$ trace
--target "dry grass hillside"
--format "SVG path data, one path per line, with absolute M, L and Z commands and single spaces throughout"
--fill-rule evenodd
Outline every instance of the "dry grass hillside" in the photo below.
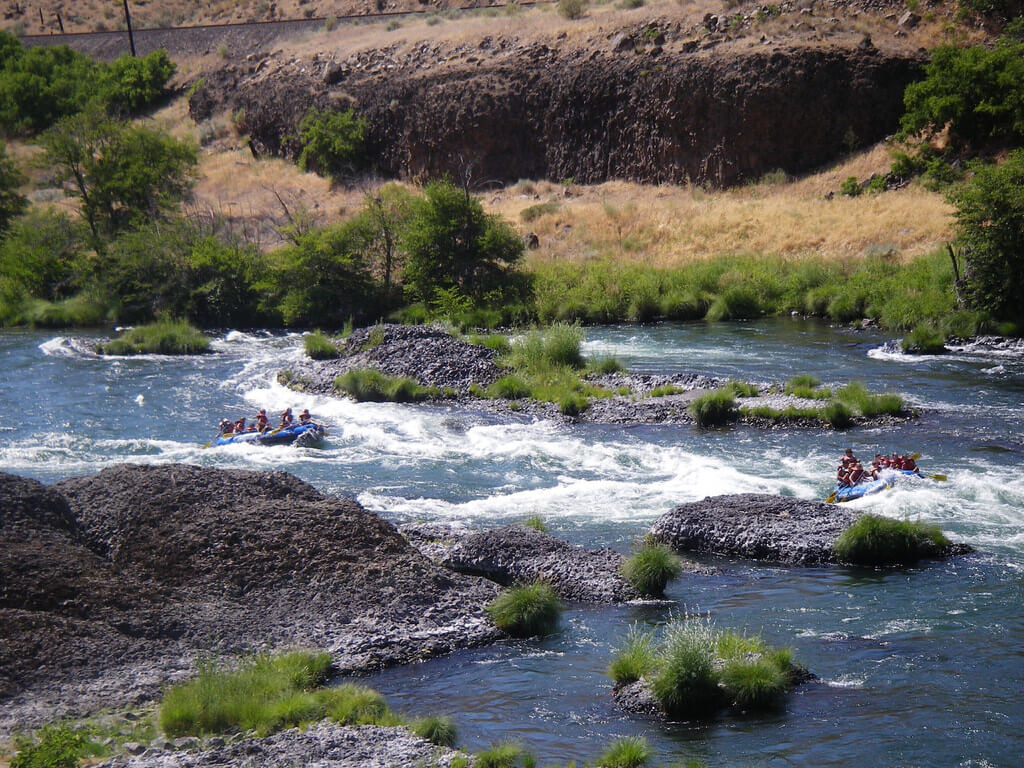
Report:
M 853 175 L 862 181 L 889 169 L 888 147 L 880 144 L 800 179 L 772 173 L 760 183 L 723 191 L 686 186 L 648 186 L 617 181 L 588 187 L 557 179 L 525 179 L 502 188 L 483 187 L 482 200 L 486 208 L 505 217 L 523 231 L 536 233 L 540 245 L 527 257 L 533 261 L 613 258 L 665 268 L 711 256 L 741 253 L 777 254 L 796 259 L 811 257 L 846 260 L 881 251 L 903 260 L 940 247 L 951 235 L 950 208 L 942 197 L 917 186 L 851 198 L 837 194 L 842 181 Z M 200 177 L 195 192 L 194 210 L 222 215 L 270 249 L 282 242 L 276 229 L 301 210 L 323 224 L 350 215 L 383 179 L 366 179 L 349 186 L 335 186 L 280 159 L 254 159 L 227 114 L 197 127 L 188 117 L 184 95 L 179 97 L 150 119 L 180 137 L 190 136 L 202 147 Z M 413 46 L 424 39 L 455 45 L 488 34 L 507 34 L 521 40 L 559 38 L 562 45 L 576 44 L 582 50 L 624 23 L 643 24 L 646 19 L 674 19 L 686 24 L 698 22 L 706 12 L 747 7 L 715 0 L 649 0 L 644 6 L 628 10 L 608 4 L 591 6 L 582 20 L 568 21 L 547 6 L 431 20 L 418 17 L 388 24 L 339 25 L 330 31 L 330 47 L 350 51 L 385 46 Z M 784 12 L 738 30 L 732 46 L 785 45 L 788 39 L 869 34 L 880 45 L 920 49 L 953 37 L 964 39 L 983 33 L 951 25 L 955 7 L 945 2 L 928 6 L 912 28 L 898 23 L 903 4 L 804 1 L 801 5 L 786 3 Z M 226 21 L 273 12 L 280 17 L 343 14 L 342 3 L 310 1 L 211 3 L 137 1 L 130 4 L 138 19 L 150 24 Z M 275 42 L 273 58 L 302 58 L 323 49 L 326 33 Z M 63 7 L 88 26 L 90 18 L 107 18 L 114 1 L 53 2 L 43 14 Z M 185 86 L 219 63 L 217 55 L 179 60 L 178 85 Z M 5 0 L 5 25 L 26 15 L 32 6 Z M 55 190 L 33 191 L 35 202 L 53 203 Z M 8 13 L 17 4 L 22 15 Z

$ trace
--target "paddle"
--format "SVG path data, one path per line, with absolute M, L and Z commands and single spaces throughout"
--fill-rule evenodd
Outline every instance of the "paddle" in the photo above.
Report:
M 922 476 L 928 477 L 937 481 L 947 481 L 948 477 L 944 474 L 938 473 L 932 474 L 925 474 Z M 916 452 L 912 454 L 911 453 L 910 458 L 915 461 L 920 458 L 922 454 L 918 452 Z
M 838 492 L 834 491 L 826 498 L 826 503 L 835 503 L 837 498 L 837 493 Z

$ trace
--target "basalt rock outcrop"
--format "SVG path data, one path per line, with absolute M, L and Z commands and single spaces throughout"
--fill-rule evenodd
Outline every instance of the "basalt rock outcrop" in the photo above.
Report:
M 326 497 L 287 473 L 213 469 L 179 465 L 150 467 L 122 465 L 50 486 L 0 473 L 0 578 L 0 734 L 58 717 L 152 698 L 160 686 L 192 672 L 196 655 L 304 647 L 328 650 L 342 672 L 416 660 L 491 641 L 500 635 L 485 617 L 484 606 L 500 591 L 494 583 L 445 570 L 418 553 L 392 526 L 350 499 Z
M 564 600 L 584 602 L 617 603 L 638 599 L 642 596 L 619 573 L 626 557 L 612 549 L 585 550 L 549 534 L 526 526 L 511 525 L 481 532 L 462 532 L 431 524 L 403 526 L 402 532 L 412 543 L 441 564 L 461 573 L 481 576 L 505 586 L 541 580 L 545 582 Z
M 330 51 L 283 60 L 261 55 L 208 74 L 190 100 L 190 115 L 198 122 L 225 111 L 234 114 L 254 153 L 297 155 L 297 124 L 310 109 L 353 109 L 368 120 L 370 153 L 382 174 L 404 177 L 454 176 L 509 181 L 524 178 L 572 179 L 581 184 L 623 179 L 652 183 L 734 184 L 780 168 L 792 174 L 810 171 L 836 159 L 852 146 L 877 142 L 897 127 L 905 86 L 918 77 L 923 61 L 918 55 L 891 53 L 852 40 L 719 52 L 714 43 L 689 29 L 654 23 L 639 29 L 625 28 L 578 47 L 556 38 L 544 41 L 487 36 L 453 48 L 430 40 L 346 54 Z
M 766 494 L 739 494 L 717 496 L 677 506 L 660 518 L 651 529 L 651 536 L 681 552 L 693 552 L 798 565 L 814 565 L 840 562 L 832 548 L 837 538 L 861 516 L 856 511 L 832 504 Z M 974 550 L 962 543 L 931 546 L 924 541 L 922 557 L 943 557 L 967 554 Z

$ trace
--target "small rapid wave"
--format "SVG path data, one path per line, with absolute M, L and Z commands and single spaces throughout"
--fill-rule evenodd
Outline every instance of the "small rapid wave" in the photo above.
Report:
M 72 337 L 59 336 L 48 340 L 38 345 L 38 349 L 45 355 L 50 357 L 83 358 L 99 359 L 101 357 L 95 350 L 95 341 Z

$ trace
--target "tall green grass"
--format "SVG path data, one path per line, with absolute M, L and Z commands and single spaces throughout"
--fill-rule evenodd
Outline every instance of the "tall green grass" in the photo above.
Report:
M 375 369 L 356 369 L 347 372 L 335 379 L 334 384 L 336 389 L 346 393 L 358 401 L 375 402 L 415 402 L 439 396 L 440 392 L 437 388 L 421 386 L 409 377 L 390 377 Z
M 861 382 L 851 382 L 836 393 L 835 397 L 837 401 L 866 417 L 870 418 L 881 415 L 898 415 L 904 412 L 904 407 L 902 397 L 896 394 L 887 393 L 879 395 L 871 394 Z
M 108 355 L 163 354 L 170 355 L 184 355 L 205 353 L 209 351 L 210 341 L 202 332 L 184 321 L 170 320 L 162 320 L 155 323 L 136 327 L 125 331 L 120 337 L 99 347 L 99 352 Z
M 511 587 L 503 592 L 486 607 L 487 613 L 498 627 L 512 636 L 521 637 L 530 637 L 549 634 L 556 630 L 560 620 L 562 609 L 561 603 L 553 589 L 542 581 L 530 584 Z
M 609 674 L 616 685 L 622 685 L 634 682 L 648 675 L 655 669 L 657 664 L 655 639 L 653 630 L 643 628 L 638 624 L 633 624 L 630 629 L 629 633 L 621 648 L 617 652 L 609 667 Z
M 597 761 L 597 765 L 603 768 L 640 768 L 647 764 L 652 754 L 652 750 L 646 740 L 642 737 L 631 737 L 627 736 L 615 740 L 606 748 Z
M 307 356 L 315 360 L 320 360 L 331 359 L 339 357 L 340 353 L 338 349 L 321 331 L 317 330 L 304 336 L 303 340 L 304 344 L 304 350 Z
M 732 388 L 725 386 L 698 397 L 691 401 L 689 409 L 699 427 L 706 428 L 725 425 L 736 420 L 739 416 Z
M 841 561 L 853 564 L 871 566 L 911 564 L 921 559 L 937 555 L 949 547 L 949 541 L 937 526 L 905 520 L 896 520 L 866 513 L 839 536 L 833 547 L 836 555 Z

